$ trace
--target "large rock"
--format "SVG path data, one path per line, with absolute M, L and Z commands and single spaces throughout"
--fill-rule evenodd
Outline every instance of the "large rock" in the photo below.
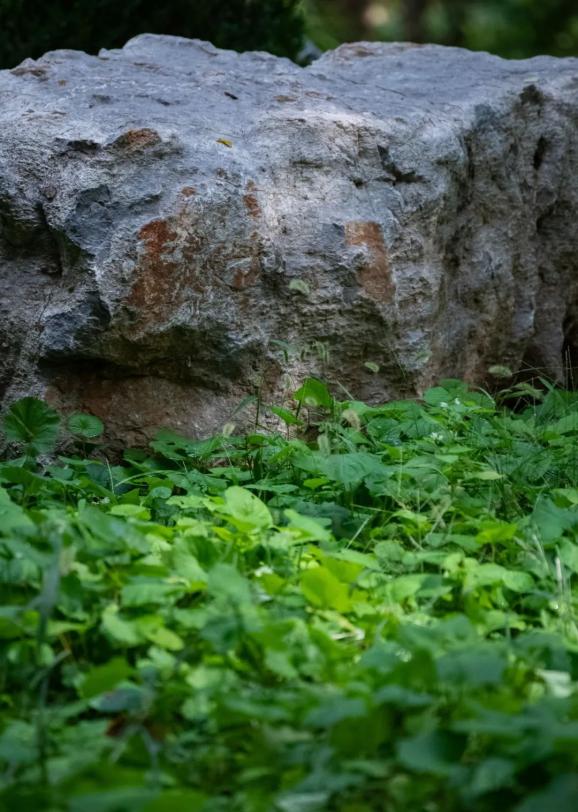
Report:
M 265 400 L 283 398 L 307 371 L 317 372 L 359 397 L 373 400 L 417 393 L 439 377 L 451 375 L 485 383 L 491 365 L 536 368 L 559 379 L 578 351 L 578 60 L 546 58 L 513 63 L 485 54 L 432 46 L 361 44 L 343 46 L 305 69 L 267 54 L 222 52 L 203 42 L 146 35 L 130 41 L 124 49 L 92 56 L 62 50 L 0 74 L 0 395 L 5 402 L 32 391 L 66 407 L 86 409 L 102 416 L 117 435 L 134 442 L 160 424 L 198 435 L 220 427 L 245 395 L 259 390 Z

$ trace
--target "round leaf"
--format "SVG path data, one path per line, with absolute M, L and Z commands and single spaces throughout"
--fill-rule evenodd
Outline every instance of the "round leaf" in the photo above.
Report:
M 101 420 L 97 417 L 93 415 L 85 413 L 74 413 L 68 418 L 67 427 L 71 434 L 84 439 L 94 439 L 100 436 L 104 430 L 104 426 Z

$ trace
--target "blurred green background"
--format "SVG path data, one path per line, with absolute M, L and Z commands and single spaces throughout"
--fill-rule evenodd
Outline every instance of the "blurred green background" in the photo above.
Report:
M 578 55 L 578 0 L 307 0 L 306 5 L 309 32 L 313 41 L 323 48 L 335 47 L 339 42 L 356 39 L 406 40 L 420 42 L 434 42 L 465 47 L 476 50 L 486 50 L 511 58 L 522 58 L 543 53 L 565 56 Z
M 57 48 L 72 48 L 95 52 L 101 47 L 118 47 L 133 35 L 145 32 L 167 33 L 212 40 L 218 46 L 239 49 L 260 49 L 302 60 L 316 51 L 334 47 L 342 42 L 362 39 L 434 42 L 490 51 L 507 57 L 520 58 L 542 53 L 566 56 L 578 54 L 578 0 L 159 0 L 17 0 L 0 0 L 0 67 L 12 67 L 28 56 L 37 57 L 46 51 Z

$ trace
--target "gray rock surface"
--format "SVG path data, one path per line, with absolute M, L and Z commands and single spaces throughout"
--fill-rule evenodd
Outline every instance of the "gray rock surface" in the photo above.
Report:
M 320 374 L 359 397 L 375 400 L 418 393 L 438 378 L 451 375 L 484 384 L 492 364 L 537 368 L 557 378 L 578 354 L 578 60 L 543 57 L 519 62 L 437 46 L 359 44 L 342 46 L 305 69 L 271 55 L 220 51 L 204 42 L 146 35 L 96 57 L 60 50 L 0 74 L 0 398 L 5 404 L 23 393 L 40 393 L 62 407 L 87 409 L 105 418 L 113 434 L 137 443 L 161 424 L 196 435 L 220 428 L 244 396 L 258 389 L 266 400 L 281 400 L 308 371 Z

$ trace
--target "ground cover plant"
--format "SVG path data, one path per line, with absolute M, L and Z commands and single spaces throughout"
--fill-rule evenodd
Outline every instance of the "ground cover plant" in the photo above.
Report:
M 0 808 L 57 812 L 211 812 L 237 810 L 244 812 L 458 812 L 574 810 L 578 809 L 578 629 L 576 623 L 578 556 L 578 394 L 525 385 L 493 397 L 450 380 L 428 391 L 423 402 L 395 402 L 377 407 L 335 400 L 322 382 L 309 378 L 294 395 L 293 407 L 270 410 L 285 428 L 233 435 L 230 427 L 214 439 L 196 443 L 162 431 L 147 451 L 127 451 L 121 462 L 110 461 L 99 443 L 102 424 L 86 414 L 62 419 L 42 402 L 29 398 L 14 405 L 3 421 L 8 450 L 0 467 Z M 66 449 L 53 456 L 58 431 Z

